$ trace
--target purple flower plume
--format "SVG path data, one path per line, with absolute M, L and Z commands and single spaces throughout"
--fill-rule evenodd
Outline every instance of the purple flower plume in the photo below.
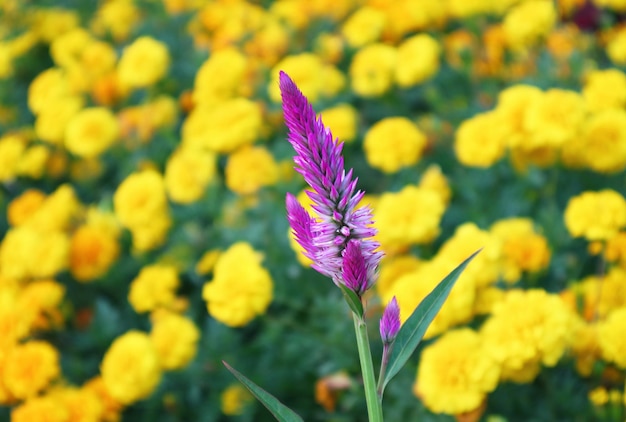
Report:
M 400 322 L 400 311 L 395 295 L 387 305 L 380 321 L 380 332 L 381 338 L 384 344 L 389 344 L 393 342 L 399 331 L 401 323 Z
M 294 158 L 295 168 L 313 190 L 307 192 L 313 203 L 312 207 L 318 216 L 312 218 L 291 194 L 287 194 L 286 203 L 288 219 L 297 241 L 303 247 L 305 254 L 313 261 L 312 268 L 331 278 L 336 283 L 345 284 L 359 294 L 373 285 L 382 253 L 378 251 L 379 243 L 372 239 L 376 232 L 372 225 L 372 213 L 369 207 L 355 208 L 365 193 L 356 189 L 357 181 L 351 170 L 346 172 L 342 155 L 343 144 L 334 139 L 329 129 L 323 125 L 321 118 L 317 118 L 312 106 L 287 74 L 281 71 L 279 81 L 282 98 L 285 123 L 288 129 L 288 139 L 297 154 Z

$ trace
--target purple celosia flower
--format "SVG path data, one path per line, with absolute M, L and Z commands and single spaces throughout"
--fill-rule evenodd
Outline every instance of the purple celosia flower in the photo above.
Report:
M 397 335 L 400 328 L 400 311 L 395 295 L 387 305 L 380 321 L 380 332 L 381 338 L 384 344 L 388 344 L 392 343 Z
M 335 283 L 345 284 L 360 295 L 374 283 L 377 268 L 383 253 L 377 251 L 380 244 L 371 238 L 377 233 L 372 225 L 372 213 L 369 207 L 355 208 L 365 193 L 356 190 L 357 178 L 353 177 L 352 170 L 345 171 L 342 154 L 343 144 L 334 139 L 329 129 L 323 125 L 321 118 L 317 118 L 312 106 L 287 74 L 280 72 L 280 84 L 285 122 L 288 129 L 288 139 L 297 154 L 294 158 L 295 168 L 313 190 L 307 192 L 313 203 L 312 207 L 317 214 L 316 218 L 311 217 L 291 194 L 287 194 L 286 203 L 288 219 L 297 241 L 303 247 L 305 255 L 313 261 L 312 267 L 321 273 L 332 278 Z

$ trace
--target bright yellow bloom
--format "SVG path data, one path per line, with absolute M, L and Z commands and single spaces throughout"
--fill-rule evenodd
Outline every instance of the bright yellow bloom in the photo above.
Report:
M 626 328 L 626 308 L 621 308 L 612 312 L 605 321 L 601 322 L 598 327 L 598 340 L 603 358 L 607 361 L 614 363 L 620 368 L 626 368 L 626 338 L 623 334 Z
M 175 202 L 184 204 L 188 204 L 198 200 L 203 196 L 208 185 L 215 176 L 217 168 L 217 158 L 215 154 L 204 150 L 198 150 L 182 147 L 174 152 L 169 158 L 166 165 L 164 180 L 167 193 L 170 199 Z
M 621 171 L 626 167 L 626 111 L 622 109 L 606 109 L 591 116 L 584 127 L 579 152 L 583 163 L 593 170 L 603 173 L 613 173 Z
M 210 108 L 196 107 L 183 123 L 182 132 L 183 146 L 188 146 L 199 149 L 203 148 L 216 153 L 229 153 L 244 145 L 252 144 L 260 135 L 262 124 L 262 112 L 259 104 L 245 98 L 239 97 L 222 102 L 219 106 Z
M 626 74 L 615 68 L 601 70 L 596 70 L 589 72 L 586 76 L 582 90 L 582 94 L 586 102 L 587 107 L 590 111 L 594 112 L 609 108 L 623 108 L 626 104 Z
M 434 76 L 439 69 L 439 60 L 441 48 L 438 42 L 433 38 L 426 34 L 420 34 L 409 38 L 404 41 L 398 46 L 397 53 L 397 61 L 395 69 L 395 80 L 398 85 L 402 87 L 410 87 L 424 82 Z
M 348 143 L 354 140 L 357 134 L 358 120 L 359 116 L 357 110 L 352 106 L 348 104 L 339 104 L 330 108 L 324 109 L 319 113 L 324 123 L 324 125 L 330 129 L 334 137 L 338 138 L 340 141 Z
M 54 399 L 57 403 L 57 407 L 62 408 L 67 411 L 69 416 L 68 421 L 99 421 L 103 420 L 104 405 L 98 396 L 93 390 L 85 388 L 80 388 L 69 386 L 58 386 L 49 391 L 47 396 Z
M 593 321 L 597 319 L 604 319 L 612 312 L 620 308 L 626 307 L 626 270 L 619 267 L 613 267 L 608 270 L 606 274 L 599 276 L 593 275 L 585 278 L 576 284 L 571 289 L 581 301 L 581 316 L 588 321 Z
M 562 298 L 540 289 L 525 290 L 513 290 L 508 291 L 502 301 L 495 305 L 491 317 L 482 325 L 481 332 L 487 352 L 497 360 L 502 367 L 502 379 L 523 382 L 531 381 L 536 376 L 540 364 L 555 366 L 571 342 L 574 317 Z
M 225 100 L 239 96 L 241 92 L 241 85 L 243 84 L 248 66 L 248 58 L 237 49 L 233 47 L 228 47 L 213 52 L 207 60 L 201 65 L 196 74 L 193 95 L 193 99 L 196 106 L 216 106 Z
M 455 415 L 476 410 L 483 404 L 487 394 L 497 387 L 500 370 L 498 363 L 490 356 L 482 342 L 480 335 L 468 328 L 464 328 L 447 332 L 434 343 L 425 348 L 422 353 L 414 389 L 415 394 L 421 399 L 426 407 L 433 412 Z
M 152 85 L 164 77 L 168 70 L 170 60 L 168 48 L 164 43 L 147 36 L 143 36 L 136 39 L 132 44 L 125 48 L 119 61 L 117 72 L 120 83 L 125 86 L 131 88 L 144 88 Z
M 251 402 L 253 398 L 249 392 L 242 386 L 238 384 L 233 384 L 225 389 L 221 394 L 220 399 L 222 413 L 229 416 L 233 416 L 242 414 L 247 404 Z
M 586 191 L 570 199 L 566 207 L 564 215 L 565 224 L 570 234 L 574 237 L 584 237 L 588 240 L 606 240 L 616 235 L 618 231 L 626 225 L 626 199 L 617 192 L 609 189 L 599 191 Z
M 102 35 L 108 31 L 118 43 L 128 38 L 135 24 L 140 21 L 141 17 L 140 12 L 133 0 L 111 0 L 102 4 L 97 11 L 92 25 L 94 33 Z
M 52 99 L 50 102 L 38 115 L 35 122 L 35 133 L 40 140 L 56 145 L 62 145 L 64 139 L 66 134 L 66 130 L 69 123 L 78 112 L 82 109 L 84 101 L 80 96 L 67 96 L 62 98 Z
M 394 75 L 394 71 L 397 61 L 397 52 L 394 47 L 380 43 L 375 43 L 364 47 L 357 51 L 352 60 L 349 71 L 352 90 L 358 95 L 364 97 L 376 97 L 382 95 L 392 87 Z
M 28 189 L 19 196 L 12 200 L 7 209 L 7 218 L 10 225 L 17 227 L 27 222 L 40 208 L 46 199 L 46 195 L 38 189 Z
M 373 167 L 387 173 L 394 173 L 405 167 L 409 167 L 417 163 L 421 157 L 427 142 L 425 135 L 415 124 L 405 117 L 389 117 L 381 120 L 376 123 L 369 129 L 364 138 L 363 145 L 368 163 Z
M 23 226 L 42 232 L 46 232 L 65 231 L 73 225 L 75 219 L 81 211 L 82 207 L 78 199 L 72 186 L 68 184 L 63 184 L 47 197 L 36 210 L 32 210 L 32 214 L 24 222 Z
M 452 192 L 447 179 L 437 164 L 432 164 L 422 173 L 418 187 L 430 190 L 438 194 L 446 206 L 449 202 L 452 194 Z
M 421 263 L 419 259 L 411 255 L 400 255 L 394 257 L 386 258 L 381 262 L 379 276 L 375 286 L 378 294 L 382 297 L 391 297 L 390 292 L 397 280 L 399 280 L 403 275 L 416 271 Z
M 176 268 L 171 266 L 157 265 L 151 265 L 143 268 L 131 283 L 128 299 L 135 311 L 139 313 L 155 310 L 160 307 L 168 308 L 172 306 L 176 299 L 175 292 L 179 285 L 179 278 Z
M 270 151 L 262 146 L 246 146 L 236 151 L 229 156 L 225 170 L 226 186 L 233 191 L 241 195 L 246 195 L 255 193 L 263 187 L 273 185 L 278 181 L 279 173 L 279 167 Z
M 119 125 L 115 116 L 108 108 L 100 107 L 89 108 L 84 109 L 73 116 L 67 125 L 65 137 L 65 145 L 68 151 L 80 157 L 92 158 L 98 156 L 112 146 L 117 139 L 119 134 Z
M 359 48 L 370 43 L 378 41 L 386 24 L 386 17 L 384 13 L 373 7 L 367 6 L 363 6 L 355 11 L 341 26 L 341 32 L 350 47 L 355 48 Z
M 464 121 L 458 129 L 455 136 L 454 149 L 457 159 L 463 164 L 467 166 L 487 168 L 494 164 L 503 157 L 506 149 L 507 131 L 505 124 L 500 114 L 492 111 L 476 115 L 469 119 Z
M 51 381 L 58 377 L 60 373 L 59 354 L 56 349 L 46 342 L 36 340 L 32 340 L 22 344 L 16 345 L 8 351 L 3 364 L 4 366 L 1 377 L 3 383 L 13 396 L 20 399 L 27 399 L 35 396 L 49 385 Z
M 51 68 L 42 72 L 36 76 L 29 86 L 28 93 L 28 104 L 31 111 L 36 115 L 51 105 L 54 101 L 71 95 L 70 88 L 68 84 L 65 72 L 61 69 L 57 68 Z
M 557 20 L 557 13 L 554 5 L 551 0 L 527 0 L 513 7 L 506 15 L 503 22 L 504 33 L 506 38 L 507 43 L 511 48 L 518 49 L 522 49 L 529 47 L 548 34 L 553 28 Z
M 109 394 L 120 403 L 130 404 L 147 397 L 155 390 L 161 378 L 161 368 L 156 350 L 147 334 L 136 330 L 131 330 L 117 338 L 110 346 L 103 359 L 101 366 L 102 379 Z
M 96 225 L 85 224 L 76 229 L 72 235 L 70 241 L 70 270 L 74 278 L 79 281 L 91 281 L 105 274 L 116 260 L 119 253 L 118 233 Z
M 626 32 L 623 28 L 618 30 L 614 36 L 608 44 L 606 48 L 607 55 L 608 55 L 612 62 L 618 65 L 623 65 L 626 61 Z
M 13 409 L 11 413 L 11 421 L 16 422 L 28 422 L 37 421 L 58 422 L 67 422 L 69 419 L 69 411 L 63 406 L 59 406 L 58 402 L 55 398 L 48 396 L 40 396 L 29 399 Z
M 14 135 L 6 135 L 0 138 L 0 182 L 7 182 L 17 177 L 19 160 L 22 158 L 26 149 L 26 142 L 21 137 Z
M 190 319 L 175 313 L 165 311 L 163 312 L 157 312 L 152 316 L 153 324 L 150 334 L 150 338 L 154 346 L 159 357 L 161 366 L 165 369 L 172 370 L 184 368 L 195 357 L 197 350 L 197 344 L 200 337 L 200 331 Z
M 258 315 L 264 314 L 272 299 L 273 284 L 272 279 L 268 271 L 260 265 L 261 257 L 250 245 L 244 242 L 239 242 L 234 244 L 227 250 L 221 254 L 215 267 L 213 279 L 205 284 L 202 295 L 206 302 L 208 311 L 214 318 L 228 326 L 235 327 L 244 326 Z

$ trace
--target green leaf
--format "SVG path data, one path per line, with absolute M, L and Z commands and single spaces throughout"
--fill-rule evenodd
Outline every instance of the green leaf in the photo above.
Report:
M 226 368 L 251 392 L 272 414 L 279 422 L 303 422 L 302 418 L 290 409 L 284 405 L 277 399 L 236 370 L 224 361 L 222 361 Z
M 447 298 L 456 281 L 466 267 L 470 262 L 480 251 L 479 249 L 448 274 L 418 306 L 402 326 L 395 340 L 389 361 L 382 388 L 383 390 L 392 377 L 396 375 L 405 364 L 414 352 L 425 333 L 428 327 L 437 314 Z
M 342 284 L 338 284 L 343 294 L 345 300 L 348 304 L 351 310 L 360 318 L 362 318 L 364 313 L 363 305 L 360 299 L 356 293 L 351 289 Z

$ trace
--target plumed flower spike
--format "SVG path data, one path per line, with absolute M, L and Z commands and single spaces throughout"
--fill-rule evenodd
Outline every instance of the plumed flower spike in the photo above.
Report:
M 387 305 L 380 321 L 380 330 L 381 338 L 384 344 L 389 344 L 394 341 L 400 329 L 400 310 L 395 295 Z
M 313 219 L 292 196 L 288 195 L 286 200 L 288 219 L 297 240 L 313 263 L 312 267 L 321 273 L 331 278 L 336 283 L 346 284 L 344 278 L 344 251 L 350 242 L 356 242 L 348 256 L 350 267 L 345 275 L 353 276 L 364 271 L 367 278 L 356 283 L 363 286 L 363 291 L 373 285 L 382 253 L 378 251 L 379 243 L 372 239 L 376 232 L 372 226 L 372 213 L 369 207 L 355 208 L 365 193 L 356 190 L 357 179 L 353 175 L 352 169 L 346 172 L 342 155 L 343 144 L 334 139 L 329 129 L 324 126 L 321 118 L 317 118 L 312 106 L 287 74 L 280 72 L 279 82 L 281 91 L 285 123 L 288 129 L 288 139 L 297 154 L 294 158 L 295 168 L 313 190 L 307 192 L 313 203 L 312 207 L 317 215 Z M 363 260 L 357 272 L 354 265 L 357 249 Z M 350 283 L 356 282 L 351 278 Z

